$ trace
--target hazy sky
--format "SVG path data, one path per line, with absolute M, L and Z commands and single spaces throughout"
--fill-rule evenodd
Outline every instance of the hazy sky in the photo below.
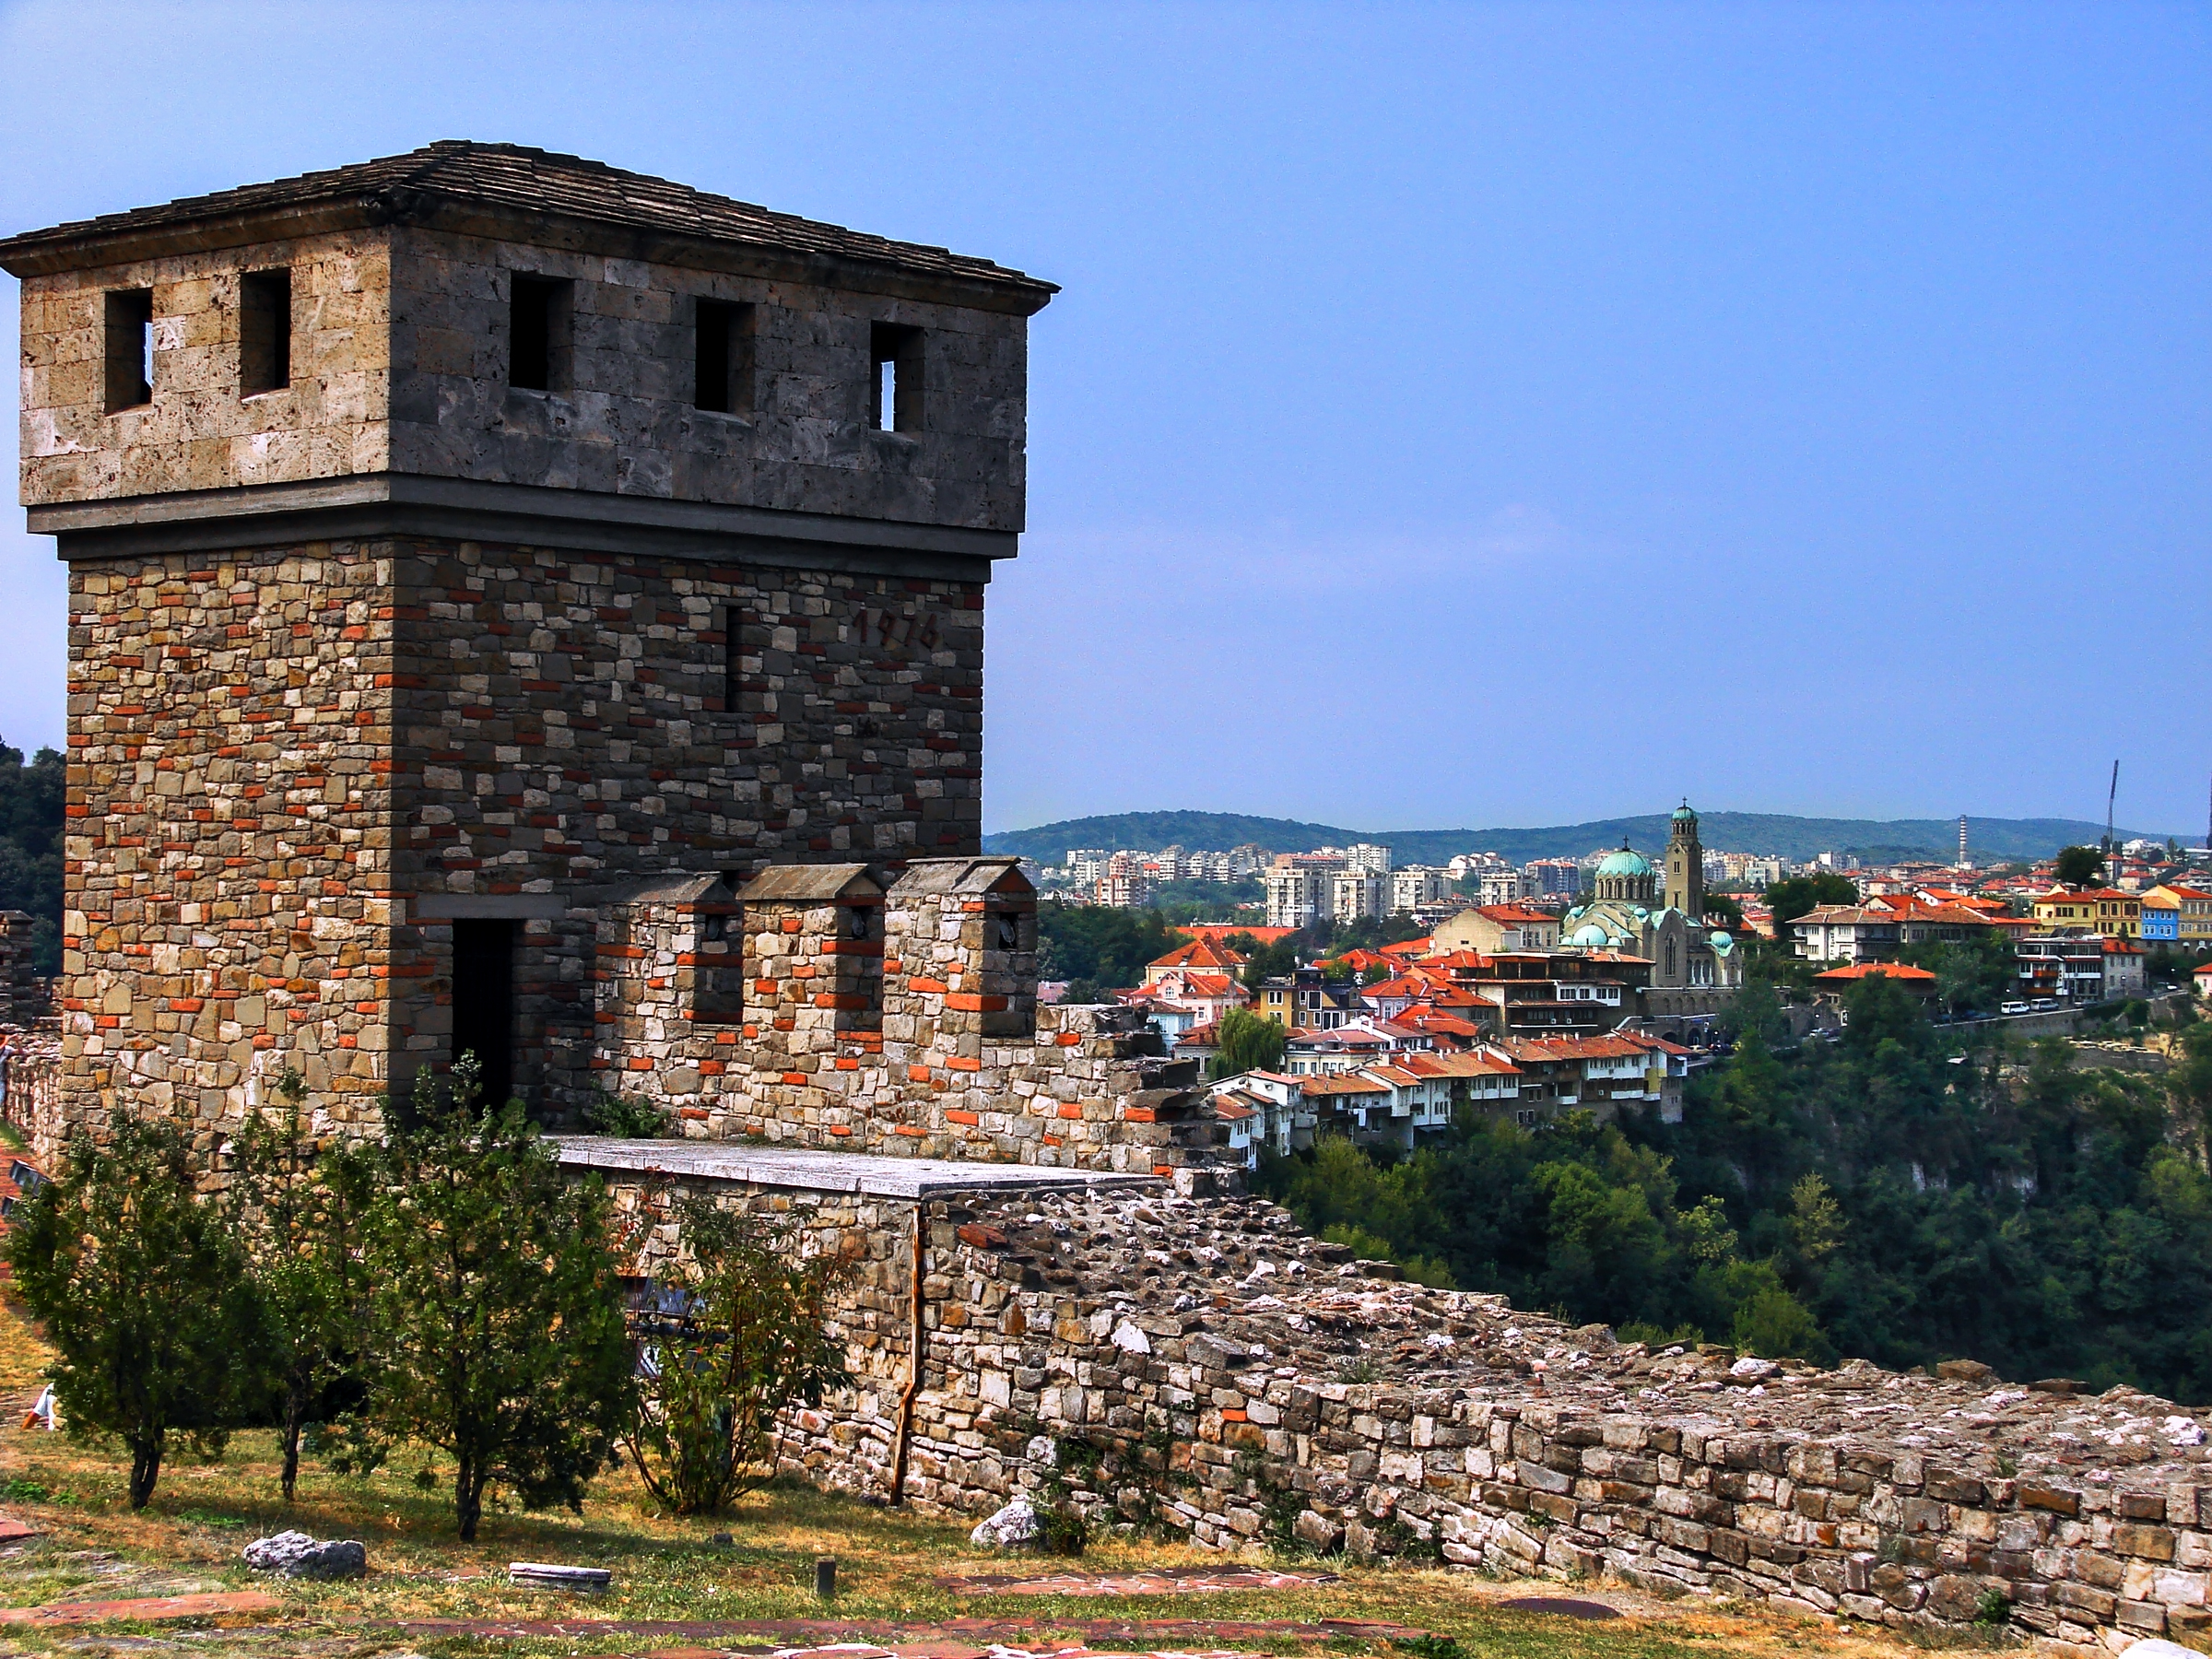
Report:
M 1065 285 L 1033 325 L 1030 532 L 990 594 L 987 821 L 994 830 L 1097 811 L 1204 806 L 1383 828 L 1552 822 L 1671 806 L 1865 815 L 2101 815 L 2108 766 L 2120 757 L 2124 823 L 2203 832 L 2212 735 L 2212 10 L 2203 6 L 217 6 L 0 5 L 0 229 L 12 230 L 466 136 L 561 148 L 816 218 L 995 258 Z M 61 738 L 64 590 L 58 566 L 11 510 L 0 543 L 0 735 L 22 747 Z

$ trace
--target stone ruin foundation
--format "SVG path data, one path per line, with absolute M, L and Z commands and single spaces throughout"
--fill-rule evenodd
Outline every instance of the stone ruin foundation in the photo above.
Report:
M 2093 1397 L 2063 1382 L 2017 1385 L 1961 1361 L 1938 1377 L 1760 1360 L 1709 1345 L 1657 1350 L 1511 1308 L 1502 1298 L 1393 1282 L 1389 1268 L 1304 1234 L 1280 1206 L 1248 1197 L 1182 1194 L 1141 1177 L 658 1143 L 571 1140 L 563 1158 L 609 1175 L 642 1243 L 641 1270 L 677 1244 L 667 1207 L 679 1194 L 702 1191 L 795 1219 L 806 1249 L 842 1252 L 857 1263 L 839 1315 L 856 1381 L 852 1390 L 784 1419 L 782 1465 L 828 1488 L 970 1515 L 1053 1483 L 1093 1520 L 1228 1550 L 1260 1545 L 1567 1579 L 1611 1577 L 1660 1594 L 1696 1594 L 1901 1628 L 2006 1620 L 2050 1644 L 2114 1651 L 2143 1636 L 2211 1637 L 2212 1486 L 2203 1413 L 2120 1387 Z

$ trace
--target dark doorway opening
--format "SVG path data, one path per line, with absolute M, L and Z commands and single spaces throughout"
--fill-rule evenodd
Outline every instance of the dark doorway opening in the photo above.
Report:
M 453 1058 L 474 1052 L 482 1065 L 483 1089 L 480 1105 L 503 1105 L 513 1090 L 512 1063 L 514 923 L 509 920 L 465 919 L 453 922 Z

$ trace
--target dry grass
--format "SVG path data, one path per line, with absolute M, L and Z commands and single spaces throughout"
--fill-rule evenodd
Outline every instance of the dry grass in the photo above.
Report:
M 448 1486 L 418 1487 L 418 1471 L 439 1466 L 434 1454 L 406 1458 L 373 1477 L 340 1477 L 308 1461 L 297 1506 L 280 1502 L 273 1434 L 241 1433 L 218 1465 L 181 1458 L 164 1472 L 151 1505 L 135 1515 L 124 1505 L 123 1470 L 113 1455 L 10 1425 L 0 1431 L 0 1481 L 22 1483 L 8 1508 L 49 1529 L 47 1537 L 0 1559 L 0 1606 L 256 1586 L 282 1598 L 281 1630 L 162 1633 L 190 1653 L 639 1653 L 673 1639 L 608 1636 L 522 1641 L 400 1633 L 397 1624 L 428 1618 L 764 1619 L 817 1618 L 919 1623 L 959 1618 L 1041 1620 L 1036 1640 L 1086 1619 L 1372 1620 L 1411 1625 L 1454 1638 L 1474 1659 L 1666 1659 L 1719 1653 L 1761 1658 L 1898 1654 L 1895 1639 L 1684 1602 L 1663 1604 L 1609 1586 L 1589 1589 L 1630 1616 L 1601 1624 L 1501 1611 L 1493 1604 L 1512 1594 L 1579 1594 L 1557 1584 L 1506 1584 L 1467 1573 L 1343 1566 L 1344 1583 L 1305 1590 L 1127 1598 L 1018 1597 L 939 1584 L 940 1577 L 1008 1571 L 971 1550 L 963 1526 L 782 1486 L 755 1494 L 724 1518 L 677 1521 L 645 1512 L 634 1477 L 624 1470 L 598 1483 L 582 1514 L 489 1512 L 473 1546 L 453 1538 Z M 367 1541 L 373 1571 L 366 1580 L 326 1586 L 260 1580 L 241 1568 L 238 1550 L 248 1538 L 286 1527 Z M 615 1589 L 586 1603 L 509 1586 L 504 1566 L 521 1559 L 609 1566 Z M 1113 1542 L 1097 1547 L 1078 1565 L 1099 1571 L 1223 1563 L 1218 1555 L 1182 1547 Z M 82 1652 L 83 1632 L 7 1632 L 0 1652 Z M 14 1315 L 0 1312 L 0 1363 L 18 1368 L 36 1343 Z M 841 1593 L 832 1609 L 812 1595 L 813 1561 L 823 1554 L 839 1558 Z M 1207 1645 L 1265 1646 L 1264 1640 L 1232 1638 Z M 708 1542 L 720 1530 L 735 1534 L 732 1547 Z

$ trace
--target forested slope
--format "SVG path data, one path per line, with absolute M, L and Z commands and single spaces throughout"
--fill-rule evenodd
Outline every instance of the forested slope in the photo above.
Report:
M 1383 1168 L 1342 1142 L 1267 1167 L 1261 1181 L 1313 1225 L 1388 1251 L 1416 1270 L 1583 1321 L 1825 1359 L 1859 1355 L 1895 1368 L 1972 1357 L 2019 1381 L 2066 1375 L 2100 1387 L 2122 1382 L 2189 1403 L 2212 1403 L 2212 1182 L 2206 1170 L 2206 1123 L 2212 1111 L 2212 1025 L 2191 1030 L 2191 1058 L 2168 1077 L 2070 1069 L 2065 1046 L 1953 1053 L 1903 993 L 1877 978 L 1856 990 L 1842 1041 L 1777 1055 L 1755 991 L 1749 1026 L 1732 1059 L 1695 1077 L 1682 1124 L 1595 1128 L 1584 1117 L 1534 1133 L 1483 1123 L 1463 1126 L 1454 1143 Z

